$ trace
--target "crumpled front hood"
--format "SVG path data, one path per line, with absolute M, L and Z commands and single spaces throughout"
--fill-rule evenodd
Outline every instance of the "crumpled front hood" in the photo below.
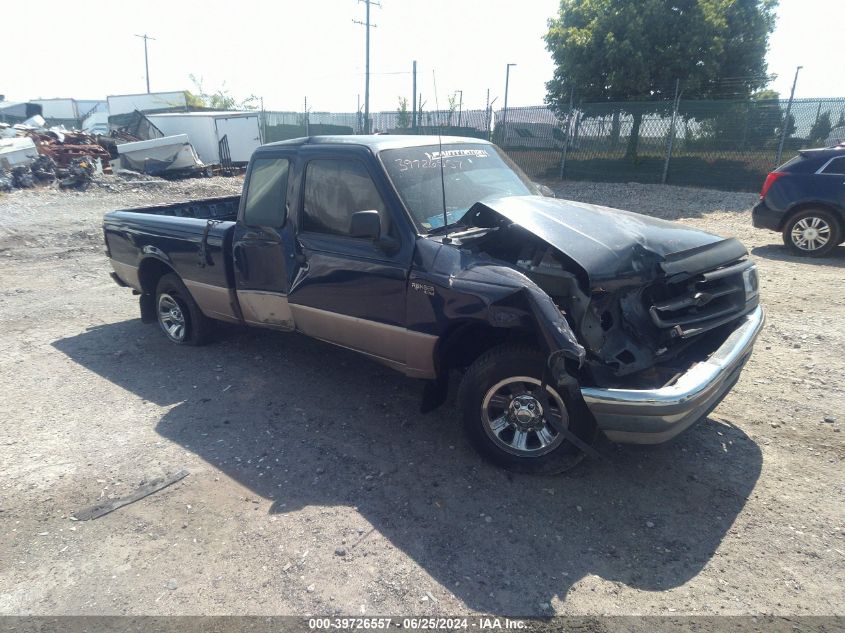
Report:
M 586 271 L 593 285 L 609 281 L 621 282 L 632 279 L 651 279 L 662 273 L 674 273 L 683 271 L 687 253 L 702 270 L 733 261 L 748 253 L 738 240 L 723 238 L 676 223 L 618 209 L 571 201 L 535 196 L 522 196 L 492 199 L 477 203 L 468 215 L 480 211 L 479 207 L 485 207 L 527 230 L 568 256 Z

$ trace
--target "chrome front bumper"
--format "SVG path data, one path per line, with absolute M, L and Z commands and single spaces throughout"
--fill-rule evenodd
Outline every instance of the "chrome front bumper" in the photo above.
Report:
M 620 443 L 655 444 L 669 440 L 712 411 L 726 395 L 738 379 L 743 366 L 750 356 L 755 341 L 764 324 L 765 316 L 763 308 L 758 306 L 753 312 L 745 316 L 723 344 L 705 361 L 696 364 L 669 386 L 648 390 L 582 388 L 582 395 L 601 429 L 609 439 Z

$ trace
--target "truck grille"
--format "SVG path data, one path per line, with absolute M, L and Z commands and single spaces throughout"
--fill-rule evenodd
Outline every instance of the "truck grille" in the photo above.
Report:
M 692 337 L 731 321 L 756 305 L 757 287 L 756 269 L 751 261 L 743 261 L 732 265 L 697 275 L 680 283 L 661 283 L 651 287 L 645 295 L 647 307 L 653 323 L 662 330 L 667 331 L 672 338 L 685 338 Z

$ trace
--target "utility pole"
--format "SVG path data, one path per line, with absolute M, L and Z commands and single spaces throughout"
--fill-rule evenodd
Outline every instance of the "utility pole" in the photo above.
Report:
M 149 67 L 148 62 L 148 52 L 147 41 L 156 39 L 147 35 L 148 34 L 138 35 L 137 34 L 135 36 L 144 39 L 144 49 L 145 67 L 146 87 L 146 91 L 149 95 L 150 91 Z
M 412 93 L 412 128 L 416 134 L 417 132 L 417 92 L 416 88 L 417 84 L 417 63 L 415 59 L 413 62 L 413 70 L 412 74 L 413 78 Z
M 371 5 L 381 6 L 380 3 L 374 0 L 359 0 L 359 2 L 364 2 L 366 6 L 366 19 L 364 23 L 353 19 L 353 22 L 366 26 L 366 62 L 365 79 L 364 128 L 364 133 L 369 135 L 370 131 L 369 103 L 370 85 L 370 27 L 378 26 L 370 23 L 370 9 Z
M 508 63 L 506 66 L 506 79 L 504 99 L 504 104 L 502 122 L 502 142 L 504 145 L 504 140 L 506 136 L 506 128 L 507 116 L 508 100 L 509 78 L 510 67 L 517 65 L 514 63 Z
M 305 133 L 306 137 L 310 136 L 310 131 L 307 100 L 307 95 L 304 98 L 304 117 Z
M 261 136 L 260 141 L 263 145 L 266 141 L 266 114 L 264 106 L 264 101 L 263 96 L 260 99 L 261 115 L 260 122 L 261 120 L 260 130 Z
M 463 91 L 461 90 L 455 90 L 457 91 L 455 92 L 460 94 L 459 100 L 459 104 L 458 109 L 459 109 L 458 116 L 458 121 L 457 126 L 461 128 L 462 114 L 462 105 Z
M 796 87 L 798 75 L 803 66 L 797 66 L 791 91 L 783 121 L 780 141 L 779 143 L 775 165 L 776 166 L 781 165 L 782 154 L 788 127 L 790 113 Z

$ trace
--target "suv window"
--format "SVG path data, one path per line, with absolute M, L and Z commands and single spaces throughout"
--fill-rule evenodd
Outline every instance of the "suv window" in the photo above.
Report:
M 822 172 L 824 174 L 828 174 L 845 175 L 845 156 L 836 158 L 827 165 Z
M 325 159 L 311 160 L 306 166 L 303 217 L 303 230 L 336 235 L 349 235 L 352 214 L 359 211 L 370 210 L 378 210 L 381 220 L 383 234 L 389 233 L 388 219 L 384 202 L 363 163 L 357 160 Z
M 259 226 L 280 227 L 284 223 L 285 215 L 285 206 L 289 168 L 289 160 L 284 158 L 261 158 L 254 161 L 250 175 L 243 221 L 250 226 Z

